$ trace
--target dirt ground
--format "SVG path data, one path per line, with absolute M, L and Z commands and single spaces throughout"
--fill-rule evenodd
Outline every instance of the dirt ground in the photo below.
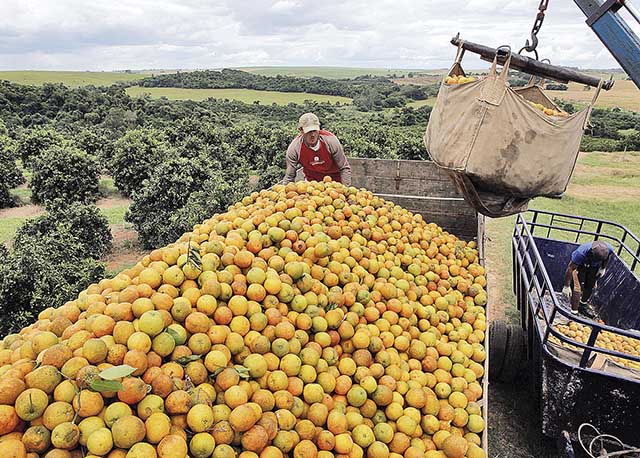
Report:
M 134 229 L 124 227 L 119 224 L 117 225 L 111 225 L 110 227 L 113 238 L 113 247 L 111 253 L 103 259 L 107 266 L 108 272 L 117 272 L 134 265 L 139 260 L 149 252 L 145 250 L 139 245 L 137 234 Z
M 529 378 L 526 373 L 512 384 L 492 383 L 489 388 L 489 410 L 488 415 L 489 457 L 494 458 L 554 458 L 559 457 L 554 439 L 544 437 L 541 433 L 537 400 L 531 395 Z

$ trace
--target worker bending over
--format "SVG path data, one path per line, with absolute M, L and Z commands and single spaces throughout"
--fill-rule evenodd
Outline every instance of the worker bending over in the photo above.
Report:
M 332 180 L 340 182 L 348 186 L 351 184 L 351 169 L 341 144 L 337 137 L 329 131 L 321 130 L 318 117 L 312 113 L 305 113 L 299 119 L 298 125 L 299 135 L 295 137 L 289 146 L 286 153 L 286 171 L 282 183 L 286 184 L 295 181 L 297 170 L 301 167 L 307 181 L 322 181 L 325 176 L 330 176 Z
M 563 293 L 571 300 L 571 305 L 572 313 L 580 313 L 593 318 L 595 315 L 588 304 L 597 281 L 604 273 L 614 248 L 610 244 L 600 241 L 594 241 L 582 244 L 572 253 L 571 258 L 565 273 Z

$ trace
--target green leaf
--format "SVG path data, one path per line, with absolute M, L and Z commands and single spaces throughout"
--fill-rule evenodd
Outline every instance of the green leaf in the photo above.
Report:
M 199 355 L 192 355 L 188 356 L 185 356 L 178 359 L 175 361 L 182 365 L 185 365 L 191 362 L 199 360 L 202 357 Z
M 91 390 L 98 392 L 116 392 L 121 390 L 125 387 L 119 382 L 114 380 L 110 380 L 94 379 L 90 384 Z
M 249 369 L 243 366 L 237 365 L 234 367 L 240 378 L 245 379 L 249 379 L 250 377 L 250 373 Z
M 116 366 L 106 369 L 99 373 L 99 376 L 105 380 L 115 380 L 121 378 L 126 377 L 130 375 L 137 370 L 136 368 L 125 364 L 126 365 L 122 365 Z
M 215 377 L 221 373 L 225 368 L 226 367 L 219 367 L 213 371 L 209 376 L 209 378 L 214 384 L 215 382 Z
M 173 329 L 169 328 L 166 328 L 165 331 L 166 332 L 173 338 L 176 343 L 177 344 L 180 339 L 180 337 L 178 333 Z
M 195 268 L 201 271 L 202 265 L 202 261 L 200 252 L 198 247 L 191 245 L 191 238 L 189 241 L 189 247 L 187 255 L 187 262 Z

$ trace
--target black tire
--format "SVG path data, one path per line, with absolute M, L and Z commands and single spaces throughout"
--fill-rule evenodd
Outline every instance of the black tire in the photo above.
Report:
M 499 375 L 502 369 L 507 347 L 508 335 L 508 331 L 507 324 L 503 321 L 497 320 L 491 322 L 489 329 L 489 365 L 488 370 L 489 380 L 492 381 L 498 380 Z
M 516 377 L 521 370 L 523 366 L 525 347 L 524 333 L 522 327 L 518 324 L 507 324 L 508 336 L 506 350 L 501 371 L 498 376 L 498 381 L 506 383 L 513 382 Z

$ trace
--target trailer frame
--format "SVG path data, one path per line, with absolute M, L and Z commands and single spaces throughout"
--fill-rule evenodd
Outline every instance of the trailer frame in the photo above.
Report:
M 532 210 L 517 216 L 512 237 L 513 289 L 524 332 L 533 392 L 539 397 L 543 434 L 560 440 L 567 435 L 576 442 L 578 428 L 582 423 L 589 422 L 629 443 L 637 442 L 637 427 L 632 420 L 640 418 L 640 404 L 632 400 L 640 398 L 640 379 L 624 376 L 624 372 L 612 373 L 593 366 L 597 356 L 619 358 L 640 363 L 640 357 L 596 346 L 596 339 L 601 332 L 607 331 L 617 335 L 640 339 L 640 332 L 600 323 L 578 315 L 573 315 L 555 291 L 561 279 L 551 277 L 547 269 L 553 266 L 558 277 L 558 259 L 552 259 L 557 254 L 567 257 L 578 243 L 595 240 L 606 240 L 614 246 L 616 259 L 628 269 L 631 280 L 639 284 L 638 275 L 640 268 L 640 239 L 622 225 L 610 221 L 539 210 Z M 557 318 L 574 321 L 590 329 L 586 345 L 566 336 L 552 327 Z M 577 357 L 562 352 L 562 347 L 550 341 L 553 335 L 560 342 L 577 348 Z M 553 251 L 563 248 L 563 253 Z

